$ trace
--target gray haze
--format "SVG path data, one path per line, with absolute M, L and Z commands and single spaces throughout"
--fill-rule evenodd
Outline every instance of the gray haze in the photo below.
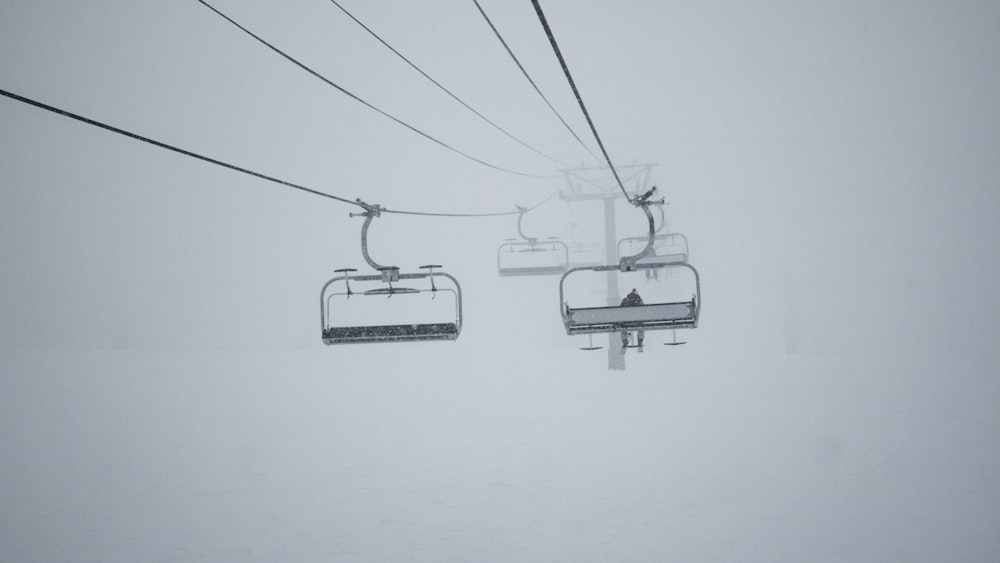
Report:
M 1000 558 L 1000 362 L 996 279 L 1000 271 L 1000 3 L 987 1 L 713 2 L 547 0 L 542 4 L 607 149 L 616 163 L 656 163 L 651 180 L 666 197 L 669 228 L 687 234 L 705 298 L 701 324 L 678 349 L 654 345 L 627 358 L 627 371 L 608 371 L 606 354 L 577 351 L 586 341 L 565 336 L 558 315 L 557 278 L 499 279 L 496 248 L 516 231 L 516 216 L 471 220 L 384 215 L 371 227 L 372 256 L 410 271 L 427 262 L 443 264 L 465 290 L 465 326 L 458 342 L 324 347 L 319 338 L 318 290 L 338 267 L 361 267 L 358 209 L 194 160 L 1 97 L 0 120 L 0 561 L 918 561 L 980 561 Z M 0 5 L 0 88 L 192 151 L 344 197 L 406 210 L 487 214 L 536 204 L 565 186 L 562 178 L 528 178 L 491 169 L 443 149 L 329 87 L 244 34 L 198 2 L 7 0 Z M 502 136 L 439 91 L 325 0 L 217 1 L 215 7 L 356 95 L 479 159 L 546 177 L 564 168 Z M 596 166 L 525 82 L 471 2 L 344 2 L 344 6 L 436 79 L 506 129 L 563 162 Z M 591 147 L 595 146 L 529 2 L 480 2 L 549 99 Z M 574 216 L 585 238 L 601 240 L 598 208 L 570 208 L 557 197 L 524 219 L 530 234 L 567 237 Z M 619 236 L 642 234 L 642 214 L 621 208 Z

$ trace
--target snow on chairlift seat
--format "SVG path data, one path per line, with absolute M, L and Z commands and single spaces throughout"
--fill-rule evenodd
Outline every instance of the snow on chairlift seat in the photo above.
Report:
M 429 323 L 425 324 L 382 325 L 370 326 L 330 327 L 323 331 L 323 340 L 325 344 L 371 343 L 440 340 L 457 340 L 459 333 L 459 326 L 455 323 Z

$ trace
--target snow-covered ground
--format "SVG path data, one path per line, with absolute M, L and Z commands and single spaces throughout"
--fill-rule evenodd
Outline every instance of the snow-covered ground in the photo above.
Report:
M 630 359 L 628 371 L 610 371 L 590 354 L 573 350 L 461 348 L 460 343 L 409 345 L 405 354 L 344 355 L 327 349 L 187 351 L 7 352 L 0 356 L 4 385 L 0 408 L 0 559 L 7 561 L 692 561 L 986 561 L 1000 553 L 999 362 L 965 357 L 725 354 L 691 343 L 687 347 L 652 349 Z

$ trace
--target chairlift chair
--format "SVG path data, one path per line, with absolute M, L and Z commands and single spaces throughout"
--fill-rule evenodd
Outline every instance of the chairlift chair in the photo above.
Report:
M 686 262 L 664 259 L 648 259 L 648 255 L 655 244 L 655 233 L 653 217 L 648 208 L 652 203 L 648 198 L 655 192 L 655 187 L 645 194 L 634 199 L 633 204 L 642 208 L 648 219 L 649 233 L 646 239 L 646 247 L 636 255 L 622 257 L 618 264 L 571 268 L 560 278 L 560 312 L 567 335 L 603 333 L 618 333 L 642 330 L 672 330 L 697 327 L 701 308 L 700 277 L 697 270 Z M 614 272 L 628 274 L 634 272 L 683 271 L 689 273 L 693 282 L 693 292 L 689 300 L 672 300 L 658 301 L 635 306 L 618 306 L 614 305 L 574 307 L 567 302 L 565 289 L 567 281 L 582 272 Z
M 519 213 L 518 220 L 518 232 L 522 240 L 508 239 L 498 248 L 497 254 L 498 272 L 500 276 L 516 276 L 555 275 L 564 273 L 569 268 L 569 248 L 567 244 L 556 237 L 550 237 L 544 241 L 540 241 L 536 238 L 525 236 L 522 227 L 522 219 L 528 209 L 518 206 Z
M 687 263 L 689 258 L 688 242 L 686 236 L 680 233 L 656 234 L 653 240 L 653 245 L 648 254 L 637 260 L 641 263 L 672 262 Z M 646 245 L 648 241 L 648 235 L 639 237 L 630 237 L 620 240 L 618 244 L 618 253 L 619 257 L 625 256 Z
M 620 240 L 617 247 L 619 258 L 635 253 L 645 248 L 649 249 L 641 257 L 637 258 L 637 262 L 688 262 L 689 256 L 689 248 L 686 236 L 680 233 L 661 233 L 666 225 L 666 219 L 662 205 L 658 205 L 660 220 L 659 226 L 654 230 L 653 243 L 649 245 L 649 235 L 630 237 Z
M 434 270 L 442 266 L 434 264 L 421 266 L 427 272 L 401 273 L 397 266 L 382 266 L 371 259 L 367 247 L 367 232 L 373 218 L 379 216 L 382 209 L 379 205 L 369 205 L 357 200 L 366 211 L 358 215 L 367 217 L 362 228 L 362 253 L 367 263 L 380 273 L 354 276 L 355 268 L 336 269 L 337 275 L 322 286 L 320 298 L 321 332 L 323 342 L 328 345 L 372 343 L 456 340 L 460 335 L 462 323 L 462 298 L 460 285 L 452 275 Z M 453 307 L 447 308 L 447 318 L 421 319 L 415 323 L 411 317 L 402 322 L 381 323 L 360 322 L 341 314 L 350 300 L 366 300 L 361 312 L 374 309 L 372 305 L 378 303 L 384 308 L 391 298 L 397 297 L 389 309 L 405 309 L 399 300 L 407 300 L 412 307 L 414 299 L 428 298 L 431 302 L 441 294 L 450 295 Z M 427 280 L 418 286 L 399 286 L 398 282 Z M 356 291 L 354 287 L 368 288 Z M 343 287 L 338 289 L 342 281 Z
M 497 255 L 498 267 L 499 276 L 559 275 L 563 273 L 568 269 L 569 261 L 569 249 L 565 242 L 552 238 L 541 243 L 536 239 L 521 241 L 509 239 L 499 247 Z
M 456 340 L 460 335 L 462 323 L 461 289 L 456 278 L 446 273 L 433 271 L 434 266 L 424 266 L 429 272 L 389 274 L 392 281 L 386 281 L 384 274 L 350 275 L 351 269 L 337 270 L 343 274 L 328 281 L 323 287 L 321 293 L 321 324 L 323 342 L 328 345 L 369 343 Z M 338 300 L 390 299 L 395 298 L 413 299 L 421 297 L 431 300 L 442 294 L 449 295 L 453 304 L 453 317 L 447 320 L 412 322 L 403 322 L 392 324 L 345 323 L 337 313 L 346 304 Z M 401 287 L 393 282 L 428 280 L 420 286 Z M 356 287 L 370 285 L 375 287 L 359 291 L 352 289 L 352 284 Z M 443 288 L 439 282 L 447 282 Z
M 598 272 L 621 271 L 618 265 L 573 268 L 566 272 L 560 280 L 560 292 L 561 314 L 566 331 L 568 335 L 595 333 L 615 333 L 640 330 L 661 330 L 697 327 L 701 308 L 700 281 L 698 271 L 689 264 L 672 262 L 638 263 L 633 271 L 686 269 L 693 275 L 695 291 L 690 300 L 655 302 L 636 306 L 626 307 L 616 305 L 573 307 L 565 300 L 565 287 L 567 280 L 576 273 L 584 271 Z

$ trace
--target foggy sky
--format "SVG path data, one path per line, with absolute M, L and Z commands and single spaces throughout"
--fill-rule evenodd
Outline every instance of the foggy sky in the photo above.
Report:
M 939 342 L 939 330 L 922 318 L 949 316 L 961 329 L 944 337 L 949 345 L 983 345 L 997 307 L 986 272 L 997 272 L 995 220 L 997 132 L 996 9 L 991 3 L 864 3 L 837 7 L 816 3 L 703 4 L 696 7 L 640 2 L 611 7 L 553 2 L 545 8 L 612 160 L 658 164 L 651 180 L 666 195 L 671 228 L 687 233 L 714 302 L 705 327 L 739 339 L 762 322 L 776 333 L 795 323 L 803 345 L 825 348 L 829 337 L 858 346 L 876 340 L 899 349 Z M 70 340 L 64 327 L 89 322 L 84 346 L 109 346 L 116 332 L 134 332 L 137 324 L 202 326 L 173 345 L 228 345 L 222 326 L 247 322 L 249 303 L 261 331 L 254 345 L 292 345 L 311 333 L 291 310 L 313 315 L 299 298 L 335 267 L 360 265 L 355 208 L 282 188 L 4 100 L 4 251 L 10 265 L 4 277 L 6 346 L 47 346 Z M 536 203 L 564 186 L 560 178 L 541 180 L 506 174 L 461 158 L 362 106 L 279 57 L 197 3 L 9 3 L 3 8 L 5 89 L 222 160 L 338 195 L 402 209 L 494 213 Z M 304 1 L 282 7 L 219 2 L 217 8 L 360 97 L 470 154 L 526 173 L 558 176 L 561 166 L 523 148 L 484 124 L 391 54 L 330 4 Z M 385 7 L 364 4 L 348 8 L 432 76 L 507 129 L 564 161 L 597 164 L 567 133 L 518 73 L 473 6 L 425 3 Z M 372 228 L 378 254 L 393 262 L 418 252 L 458 270 L 489 272 L 497 244 L 515 233 L 514 220 L 424 220 L 389 217 Z M 578 133 L 597 150 L 530 7 L 502 4 L 488 10 L 525 66 Z M 543 223 L 548 234 L 566 236 L 570 215 L 556 199 Z M 488 292 L 491 275 L 475 281 Z M 596 222 L 581 205 L 584 225 Z M 848 310 L 864 310 L 862 324 Z
M 146 502 L 178 515 L 156 486 L 200 507 L 199 523 L 241 512 L 232 490 L 268 491 L 281 500 L 280 516 L 300 513 L 295 481 L 319 487 L 321 499 L 366 507 L 359 524 L 334 509 L 344 544 L 372 548 L 386 537 L 363 523 L 394 521 L 365 495 L 395 510 L 415 495 L 413 520 L 454 523 L 425 492 L 446 484 L 477 530 L 494 530 L 516 559 L 584 560 L 567 545 L 594 532 L 611 547 L 597 555 L 653 559 L 658 510 L 632 483 L 657 483 L 640 465 L 624 464 L 624 477 L 607 466 L 606 457 L 637 455 L 695 490 L 658 492 L 676 520 L 694 522 L 675 553 L 683 559 L 794 560 L 823 544 L 821 559 L 887 558 L 924 553 L 952 556 L 961 536 L 935 542 L 926 532 L 976 517 L 965 560 L 995 557 L 998 537 L 983 524 L 996 513 L 997 375 L 1000 173 L 1000 4 L 990 1 L 700 2 L 546 0 L 543 7 L 608 152 L 616 164 L 655 163 L 651 180 L 666 197 L 669 229 L 687 234 L 704 295 L 701 325 L 675 355 L 634 358 L 635 386 L 611 387 L 602 358 L 582 357 L 559 323 L 556 279 L 499 279 L 496 248 L 516 231 L 516 216 L 470 219 L 385 215 L 372 226 L 370 251 L 377 260 L 410 269 L 437 262 L 464 284 L 467 320 L 460 341 L 447 345 L 324 349 L 318 333 L 318 290 L 338 267 L 362 267 L 357 209 L 137 142 L 9 99 L 0 98 L 0 355 L 4 365 L 3 439 L 8 510 L 0 521 L 0 538 L 26 537 L 5 553 L 46 559 L 36 523 L 65 503 L 82 519 L 104 498 L 111 505 L 96 537 L 62 519 L 58 546 L 82 546 L 97 559 L 124 561 L 150 552 L 127 542 L 129 514 Z M 564 187 L 562 168 L 488 127 L 398 59 L 327 1 L 213 1 L 214 6 L 355 95 L 477 158 L 545 179 L 500 172 L 456 155 L 350 99 L 253 40 L 197 2 L 6 0 L 0 7 L 0 88 L 201 154 L 343 197 L 403 210 L 488 214 L 536 204 Z M 346 7 L 422 69 L 503 127 L 559 160 L 583 167 L 601 164 L 579 146 L 521 76 L 471 2 L 342 2 Z M 597 148 L 529 2 L 481 2 L 542 91 L 590 147 Z M 527 231 L 568 238 L 570 220 L 581 221 L 583 236 L 600 241 L 601 210 L 554 199 L 525 218 Z M 885 531 L 886 538 L 915 540 L 912 553 L 862 531 L 880 516 L 908 514 L 910 491 L 930 489 L 918 506 L 946 505 L 935 520 Z M 762 499 L 784 525 L 807 513 L 790 543 L 768 549 L 758 537 L 783 538 L 779 523 L 747 528 L 721 489 L 749 507 Z M 553 533 L 538 541 L 481 506 L 499 504 L 516 514 L 578 524 Z M 613 509 L 622 497 L 640 506 L 610 538 L 602 520 L 575 521 L 561 511 Z M 312 505 L 315 528 L 282 521 L 282 534 L 308 529 L 305 546 L 322 543 L 327 512 Z M 642 234 L 643 215 L 621 205 L 618 237 Z M 394 560 L 409 544 L 400 539 L 384 552 L 343 554 L 343 560 Z M 237 546 L 263 518 L 214 530 Z M 842 486 L 851 502 L 881 490 L 884 513 L 837 500 Z M 476 535 L 472 560 L 506 560 Z M 939 485 L 962 480 L 961 501 L 949 502 Z M 705 538 L 720 521 L 732 551 Z M 177 545 L 202 545 L 195 531 L 180 527 Z M 144 432 L 181 454 L 163 460 Z M 340 484 L 328 485 L 314 463 L 333 466 Z M 589 468 L 560 481 L 566 458 Z M 199 555 L 211 560 L 241 560 L 234 551 Z M 257 556 L 288 557 L 274 542 Z M 82 472 L 61 471 L 62 459 L 77 460 Z M 843 541 L 822 543 L 826 523 Z M 324 439 L 298 429 L 332 428 Z

